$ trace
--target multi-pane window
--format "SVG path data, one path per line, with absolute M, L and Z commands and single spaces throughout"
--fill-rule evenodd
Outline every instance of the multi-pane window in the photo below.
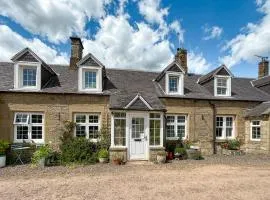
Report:
M 76 121 L 75 136 L 78 137 L 84 137 L 88 139 L 90 139 L 97 140 L 99 137 L 99 129 L 100 125 L 99 120 L 99 115 L 97 114 L 75 114 L 75 123 Z
M 23 76 L 22 83 L 23 87 L 32 87 L 36 86 L 36 75 L 37 69 L 35 68 L 28 68 L 24 67 L 23 70 Z
M 216 119 L 216 138 L 219 139 L 233 138 L 234 137 L 233 130 L 233 119 L 235 119 L 231 116 L 217 116 Z
M 215 77 L 215 95 L 218 96 L 231 96 L 231 77 Z
M 167 139 L 171 139 L 180 138 L 185 139 L 187 136 L 187 116 L 185 115 L 169 115 L 167 116 L 166 125 L 166 135 Z
M 35 142 L 40 143 L 44 142 L 43 129 L 43 124 L 44 118 L 43 114 L 35 113 L 16 113 L 14 119 L 14 141 L 16 142 L 20 142 L 33 140 Z
M 161 127 L 161 115 L 158 113 L 151 113 L 150 116 L 150 145 L 157 146 L 161 145 L 160 144 Z
M 179 77 L 177 76 L 169 76 L 169 92 L 177 93 L 178 91 Z
M 259 141 L 261 138 L 261 122 L 258 120 L 254 120 L 256 121 L 251 121 L 251 140 Z
M 113 114 L 114 126 L 114 145 L 117 146 L 126 146 L 126 114 L 124 113 L 115 113 Z
M 84 74 L 84 88 L 87 89 L 95 89 L 97 86 L 97 72 L 95 71 L 85 71 Z

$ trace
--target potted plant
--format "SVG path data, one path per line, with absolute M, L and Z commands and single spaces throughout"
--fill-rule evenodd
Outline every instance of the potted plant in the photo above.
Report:
M 156 157 L 157 163 L 165 163 L 166 159 L 166 152 L 162 151 L 158 152 Z
M 6 151 L 9 147 L 9 143 L 5 141 L 1 140 L 0 141 L 0 168 L 3 167 L 7 166 L 6 165 Z
M 44 146 L 39 147 L 34 153 L 31 160 L 33 165 L 35 166 L 39 166 L 43 168 L 45 167 L 45 163 L 46 159 L 50 156 L 53 151 L 52 150 L 48 145 L 44 145 Z
M 176 148 L 175 149 L 175 157 L 180 160 L 182 160 L 186 158 L 187 156 L 186 157 L 187 154 L 186 149 L 182 147 L 178 147 Z
M 107 163 L 108 161 L 109 153 L 107 149 L 101 149 L 98 153 L 98 158 L 100 163 Z
M 123 164 L 123 159 L 124 161 L 123 155 L 118 154 L 114 154 L 112 157 L 112 163 L 116 165 L 120 165 Z

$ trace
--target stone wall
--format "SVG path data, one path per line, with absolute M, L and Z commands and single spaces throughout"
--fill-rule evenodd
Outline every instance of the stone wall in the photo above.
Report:
M 44 113 L 45 141 L 46 143 L 50 143 L 57 144 L 59 141 L 60 132 L 63 127 L 63 124 L 65 120 L 73 121 L 74 115 L 76 113 L 100 113 L 102 126 L 106 127 L 110 130 L 110 115 L 108 106 L 109 96 L 87 95 L 79 95 L 49 94 L 17 93 L 2 93 L 0 96 L 0 138 L 8 140 L 12 142 L 14 135 L 14 125 L 13 127 L 14 113 L 17 112 L 39 112 Z
M 211 104 L 215 104 L 216 108 L 216 115 L 231 115 L 235 117 L 235 133 L 236 137 L 243 139 L 245 138 L 245 125 L 244 110 L 258 104 L 250 102 L 228 101 L 218 101 L 196 100 L 186 100 L 180 99 L 169 98 L 165 99 L 161 99 L 166 106 L 167 110 L 167 114 L 184 114 L 188 115 L 188 138 L 192 143 L 201 147 L 202 153 L 204 155 L 209 155 L 213 154 L 214 136 L 213 124 L 214 114 Z
M 270 152 L 270 118 L 268 115 L 267 117 L 251 118 L 246 119 L 245 124 L 245 148 L 246 152 L 251 153 L 256 153 L 269 154 Z M 261 140 L 259 141 L 252 141 L 251 138 L 251 120 L 261 120 Z

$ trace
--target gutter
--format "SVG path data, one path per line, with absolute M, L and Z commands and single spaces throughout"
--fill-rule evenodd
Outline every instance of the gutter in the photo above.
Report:
M 216 112 L 217 114 L 216 109 L 216 104 L 211 102 L 210 100 L 209 103 L 213 111 L 213 123 L 212 121 L 213 125 L 213 134 L 212 132 L 213 136 L 213 153 L 216 154 L 217 154 L 216 143 L 216 131 L 215 133 L 216 127 Z

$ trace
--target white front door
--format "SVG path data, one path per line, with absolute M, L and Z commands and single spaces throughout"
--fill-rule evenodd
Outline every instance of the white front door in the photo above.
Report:
M 129 128 L 129 141 L 130 139 L 129 146 L 129 159 L 134 160 L 146 160 L 147 158 L 148 149 L 147 140 L 148 135 L 147 134 L 147 120 L 148 118 L 143 114 L 133 114 L 135 115 L 131 115 L 130 119 Z

